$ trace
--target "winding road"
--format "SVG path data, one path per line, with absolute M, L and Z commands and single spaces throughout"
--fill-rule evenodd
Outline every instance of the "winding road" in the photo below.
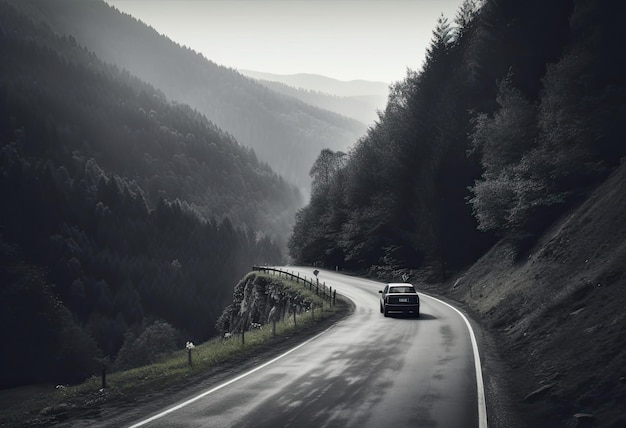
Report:
M 329 329 L 268 362 L 148 418 L 136 422 L 133 427 L 327 427 L 395 427 L 487 428 L 481 371 L 474 336 L 468 322 L 460 312 L 443 302 L 421 293 L 421 315 L 419 319 L 386 318 L 379 312 L 378 291 L 384 287 L 379 283 L 321 270 L 318 278 L 354 302 L 355 312 Z M 312 269 L 288 267 L 288 271 L 312 277 Z

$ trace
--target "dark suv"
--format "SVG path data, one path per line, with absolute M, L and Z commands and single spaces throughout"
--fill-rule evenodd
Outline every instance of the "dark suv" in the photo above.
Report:
M 413 285 L 406 283 L 390 283 L 385 286 L 384 290 L 378 291 L 381 293 L 380 300 L 380 311 L 386 317 L 391 314 L 396 314 L 411 315 L 415 317 L 419 317 L 420 311 L 420 302 L 419 297 Z

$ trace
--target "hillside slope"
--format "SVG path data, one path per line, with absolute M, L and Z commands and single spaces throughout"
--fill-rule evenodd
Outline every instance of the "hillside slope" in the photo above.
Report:
M 69 37 L 58 37 L 46 26 L 38 25 L 5 1 L 0 1 L 0 218 L 0 316 L 2 349 L 21 349 L 16 353 L 0 352 L 0 387 L 46 382 L 64 383 L 77 382 L 99 371 L 96 358 L 108 356 L 112 360 L 125 345 L 129 350 L 153 324 L 172 340 L 157 340 L 172 349 L 188 340 L 204 341 L 213 335 L 215 321 L 232 296 L 232 284 L 256 262 L 278 263 L 283 259 L 278 241 L 289 226 L 300 200 L 298 191 L 231 137 L 190 107 L 168 101 L 159 90 L 104 62 Z
M 449 284 L 448 293 L 477 311 L 485 324 L 490 326 L 500 340 L 502 356 L 511 368 L 515 401 L 524 426 L 583 426 L 626 427 L 626 372 L 626 292 L 626 221 L 626 165 L 622 165 L 583 203 L 559 221 L 526 253 L 518 251 L 515 242 L 502 241 L 459 278 Z
M 59 0 L 52 2 L 37 0 L 3 0 L 12 3 L 36 20 L 44 22 L 60 35 L 70 35 L 104 61 L 117 65 L 161 90 L 168 99 L 187 104 L 203 114 L 220 128 L 233 135 L 238 142 L 253 149 L 258 156 L 291 183 L 298 185 L 307 194 L 309 186 L 308 171 L 321 150 L 325 148 L 344 151 L 365 132 L 366 126 L 353 119 L 308 105 L 294 98 L 279 94 L 232 69 L 218 65 L 193 50 L 179 45 L 142 22 L 111 7 L 103 1 Z

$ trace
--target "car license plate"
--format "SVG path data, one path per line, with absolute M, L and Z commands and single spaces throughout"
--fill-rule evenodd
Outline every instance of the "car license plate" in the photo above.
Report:
M 409 302 L 409 298 L 399 298 L 399 302 L 402 303 L 407 303 Z

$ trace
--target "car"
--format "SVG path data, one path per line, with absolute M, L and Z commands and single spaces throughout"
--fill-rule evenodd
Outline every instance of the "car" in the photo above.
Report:
M 411 315 L 418 318 L 420 314 L 420 301 L 419 296 L 413 285 L 409 283 L 388 283 L 383 290 L 379 290 L 380 296 L 380 311 L 386 317 L 391 314 Z

